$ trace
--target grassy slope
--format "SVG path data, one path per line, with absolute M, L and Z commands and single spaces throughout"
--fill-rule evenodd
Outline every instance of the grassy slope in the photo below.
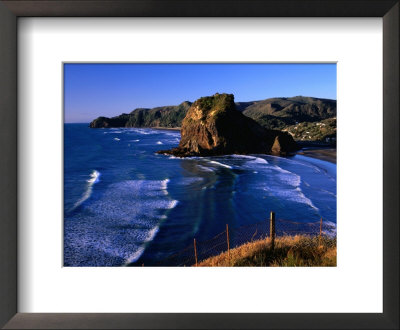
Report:
M 275 249 L 271 251 L 269 239 L 256 241 L 244 244 L 230 251 L 230 258 L 228 258 L 228 253 L 226 252 L 214 257 L 209 258 L 199 263 L 199 266 L 206 266 L 210 267 L 219 266 L 295 266 L 336 266 L 336 238 L 331 238 L 323 237 L 320 245 L 317 237 L 313 237 L 297 235 L 298 236 L 291 236 L 277 237 L 275 241 Z

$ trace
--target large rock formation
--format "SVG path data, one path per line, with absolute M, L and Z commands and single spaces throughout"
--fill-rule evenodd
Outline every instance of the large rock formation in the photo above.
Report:
M 181 139 L 178 147 L 170 150 L 165 150 L 159 151 L 159 153 L 170 154 L 181 157 L 192 156 L 206 156 L 232 154 L 247 154 L 258 153 L 282 155 L 298 150 L 297 145 L 293 139 L 288 133 L 272 130 L 265 129 L 252 119 L 243 115 L 240 111 L 236 110 L 233 94 L 217 94 L 210 97 L 203 97 L 194 102 L 188 111 L 182 123 L 181 130 Z

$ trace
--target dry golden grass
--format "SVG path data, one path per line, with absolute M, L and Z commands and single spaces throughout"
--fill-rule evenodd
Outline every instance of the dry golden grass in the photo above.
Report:
M 272 251 L 269 239 L 250 242 L 230 250 L 230 259 L 227 251 L 217 256 L 209 258 L 199 263 L 198 266 L 213 267 L 244 266 L 270 266 L 274 267 L 291 266 L 293 267 L 298 266 L 336 266 L 336 238 L 323 237 L 320 243 L 317 237 L 297 235 L 295 236 L 289 236 L 277 237 L 275 241 L 275 247 Z

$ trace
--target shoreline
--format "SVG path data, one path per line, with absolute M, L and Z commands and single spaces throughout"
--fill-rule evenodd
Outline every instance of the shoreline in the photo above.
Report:
M 328 147 L 310 147 L 310 149 L 301 149 L 295 153 L 297 154 L 313 158 L 318 159 L 332 163 L 337 164 L 337 155 L 336 148 Z M 150 129 L 161 130 L 180 131 L 182 127 L 128 127 L 131 128 L 145 128 Z
M 301 150 L 297 152 L 297 154 L 326 161 L 336 164 L 337 162 L 337 153 L 336 148 L 318 148 L 314 149 L 301 149 Z

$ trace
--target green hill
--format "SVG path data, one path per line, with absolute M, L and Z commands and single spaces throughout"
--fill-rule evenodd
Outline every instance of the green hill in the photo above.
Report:
M 131 112 L 128 120 L 125 126 L 130 127 L 168 127 L 166 128 L 180 127 L 181 123 L 192 103 L 188 101 L 186 101 L 177 106 L 170 106 L 158 107 L 151 109 L 137 109 Z
M 122 114 L 118 116 L 109 118 L 105 117 L 99 117 L 90 123 L 90 128 L 115 127 L 160 127 L 171 128 L 180 127 L 181 123 L 192 103 L 188 101 L 186 101 L 177 106 L 163 106 L 150 109 L 146 108 L 139 108 L 134 110 L 128 114 Z
M 310 97 L 297 96 L 290 98 L 272 98 L 256 102 L 243 109 L 243 114 L 259 122 L 259 123 L 267 128 L 283 128 L 288 125 L 293 125 L 299 122 L 314 122 L 329 118 L 336 117 L 336 100 L 314 98 Z

